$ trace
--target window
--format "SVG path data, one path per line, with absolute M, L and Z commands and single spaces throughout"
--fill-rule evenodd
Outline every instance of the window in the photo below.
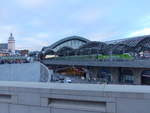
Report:
M 110 71 L 106 69 L 101 69 L 100 71 L 100 75 L 97 77 L 99 78 L 103 81 L 108 82 L 106 83 L 110 83 L 112 80 L 112 75 Z
M 121 83 L 132 84 L 134 83 L 134 78 L 133 74 L 131 70 L 123 70 L 123 72 L 121 74 L 121 82 L 120 80 Z

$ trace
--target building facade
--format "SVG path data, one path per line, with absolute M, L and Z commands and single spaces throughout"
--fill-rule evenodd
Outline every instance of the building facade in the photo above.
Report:
M 12 52 L 15 52 L 15 40 L 12 33 L 11 33 L 9 38 L 8 41 L 8 50 Z
M 8 40 L 8 43 L 0 43 L 0 56 L 6 56 L 6 53 L 8 55 L 10 53 L 14 53 L 15 51 L 15 40 L 12 33 L 11 33 Z
M 8 48 L 8 44 L 6 43 L 0 43 L 0 50 L 2 51 L 6 51 Z
M 42 60 L 43 63 L 53 69 L 58 73 L 60 70 L 67 75 L 72 75 L 67 71 L 71 68 L 75 69 L 74 70 L 73 74 L 78 69 L 83 68 L 79 71 L 85 70 L 83 74 L 84 77 L 89 80 L 95 81 L 95 80 L 101 83 L 104 81 L 105 82 L 115 84 L 136 84 L 150 85 L 150 35 L 145 35 L 147 36 L 142 36 L 130 38 L 123 39 L 114 41 L 104 42 L 97 42 L 89 41 L 82 45 L 77 49 L 70 50 L 68 49 L 61 49 L 61 53 L 70 53 L 72 54 L 67 54 L 59 55 L 60 51 L 54 53 L 59 56 L 55 58 Z M 61 41 L 57 41 L 54 45 L 58 45 L 53 47 L 60 47 L 65 44 L 65 40 L 63 43 L 58 43 Z M 52 47 L 54 46 L 50 46 L 48 47 Z M 54 48 L 49 48 L 52 49 Z

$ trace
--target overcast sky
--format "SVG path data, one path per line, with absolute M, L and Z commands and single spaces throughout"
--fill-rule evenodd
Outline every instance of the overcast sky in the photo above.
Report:
M 40 50 L 44 46 L 48 46 L 62 38 L 74 35 L 78 35 L 95 41 L 101 41 L 112 40 L 129 37 L 141 35 L 145 35 L 150 34 L 150 0 L 0 0 L 0 42 L 7 42 L 10 32 L 13 33 L 16 40 L 16 45 L 17 49 L 21 49 Z

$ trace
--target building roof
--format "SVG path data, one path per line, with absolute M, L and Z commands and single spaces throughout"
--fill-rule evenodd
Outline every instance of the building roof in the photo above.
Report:
M 103 42 L 93 41 L 91 41 L 81 46 L 79 49 L 88 48 L 94 48 L 92 47 L 97 48 L 101 48 L 105 46 L 106 46 L 108 45 Z
M 8 44 L 6 43 L 0 43 L 0 50 L 3 50 L 8 49 Z
M 120 54 L 125 52 L 129 53 L 127 52 L 138 52 L 148 50 L 150 49 L 150 35 L 145 35 L 143 36 L 134 37 L 123 39 L 115 40 L 104 42 L 93 41 L 89 41 L 89 40 L 82 37 L 76 36 L 74 36 L 68 37 L 58 41 L 50 46 L 42 49 L 45 50 L 44 51 L 48 49 L 52 49 L 52 50 L 59 46 L 61 47 L 62 47 L 64 46 L 60 46 L 62 44 L 71 40 L 79 40 L 83 42 L 86 42 L 78 48 L 76 48 L 74 49 L 81 50 L 89 51 L 88 49 L 92 48 L 97 51 L 100 50 L 104 50 L 99 52 L 101 53 L 102 51 L 102 53 L 109 54 L 111 52 L 116 53 L 120 53 Z
M 56 42 L 50 46 L 48 47 L 51 49 L 53 49 L 58 46 L 68 41 L 73 40 L 78 40 L 86 43 L 90 41 L 89 40 L 85 38 L 78 36 L 70 36 L 72 37 L 68 37 L 63 39 Z
M 106 42 L 106 43 L 111 44 L 123 44 L 131 47 L 135 47 L 136 46 L 144 40 L 149 39 L 150 39 L 150 35 L 145 35 L 143 36 L 133 37 L 124 39 L 116 40 Z

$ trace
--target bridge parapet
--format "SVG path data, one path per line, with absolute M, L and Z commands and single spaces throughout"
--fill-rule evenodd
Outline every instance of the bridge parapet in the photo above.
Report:
M 42 83 L 37 83 L 17 82 L 0 82 L 0 112 L 3 113 L 78 113 L 132 113 L 149 113 L 150 99 L 150 87 L 148 86 L 142 86 L 120 85 L 102 85 L 80 84 L 76 84 Z

